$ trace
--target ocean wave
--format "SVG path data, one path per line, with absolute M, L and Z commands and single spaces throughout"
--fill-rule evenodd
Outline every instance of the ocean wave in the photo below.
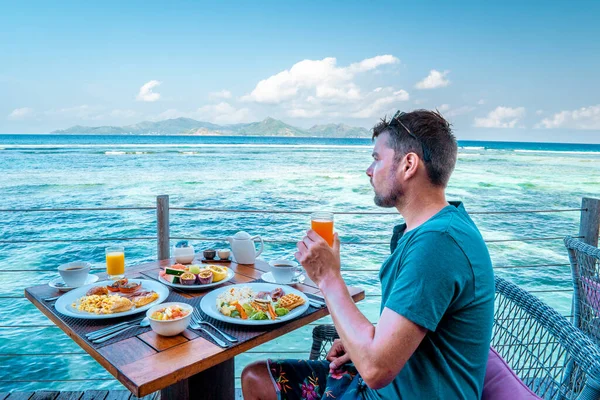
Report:
M 122 151 L 106 151 L 105 154 L 108 155 L 123 155 L 127 154 L 126 152 Z
M 531 150 L 519 149 L 515 149 L 514 152 L 519 153 L 536 153 L 567 154 L 578 154 L 591 155 L 589 154 L 599 155 L 600 153 L 600 152 L 596 151 L 578 151 L 556 150 Z
M 460 149 L 469 150 L 486 150 L 486 148 L 482 146 L 462 146 L 464 147 L 459 147 Z
M 197 143 L 179 144 L 172 144 L 167 143 L 163 144 L 89 144 L 41 145 L 8 145 L 7 149 L 65 149 L 88 148 L 104 148 L 108 147 L 113 148 L 307 148 L 330 149 L 372 149 L 371 145 L 338 145 L 316 144 L 237 144 L 207 143 L 201 144 Z

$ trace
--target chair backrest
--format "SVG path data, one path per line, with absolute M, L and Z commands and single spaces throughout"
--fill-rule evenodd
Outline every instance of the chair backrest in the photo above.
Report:
M 567 236 L 564 240 L 569 256 L 572 272 L 574 289 L 572 306 L 573 324 L 591 338 L 596 344 L 600 346 L 600 249 L 585 243 L 577 239 Z
M 536 297 L 516 285 L 496 276 L 496 297 L 492 345 L 522 380 L 529 387 L 539 396 L 546 399 L 600 398 L 600 349 L 568 320 Z
M 335 325 L 317 325 L 313 330 L 313 342 L 309 358 L 311 360 L 325 359 L 328 350 L 335 339 L 339 338 L 339 336 L 334 326 Z

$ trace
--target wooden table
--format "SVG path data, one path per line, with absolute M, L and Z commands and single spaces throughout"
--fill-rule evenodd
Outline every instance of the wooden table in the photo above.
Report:
M 308 315 L 273 326 L 268 326 L 256 336 L 246 341 L 227 348 L 222 348 L 199 336 L 189 329 L 182 334 L 174 337 L 162 337 L 151 331 L 110 344 L 104 347 L 96 348 L 89 344 L 71 328 L 62 316 L 53 310 L 53 302 L 44 302 L 45 298 L 56 296 L 62 294 L 46 284 L 25 289 L 25 296 L 39 309 L 137 397 L 141 397 L 161 389 L 161 399 L 185 399 L 199 397 L 206 398 L 233 399 L 235 391 L 234 376 L 234 356 L 274 339 L 317 320 L 329 314 L 326 308 L 319 309 Z M 269 264 L 259 259 L 254 265 L 223 264 L 235 271 L 235 277 L 225 285 L 250 282 L 260 278 L 262 273 L 269 270 Z M 157 274 L 161 267 L 168 266 L 174 263 L 172 259 L 148 263 L 128 268 L 126 276 L 138 276 L 142 273 Z M 303 284 L 296 285 L 297 289 L 304 292 L 319 295 L 320 292 L 316 285 L 307 278 Z M 364 299 L 364 290 L 349 286 L 350 293 L 355 301 Z M 206 292 L 188 292 L 180 295 L 189 298 L 203 296 Z

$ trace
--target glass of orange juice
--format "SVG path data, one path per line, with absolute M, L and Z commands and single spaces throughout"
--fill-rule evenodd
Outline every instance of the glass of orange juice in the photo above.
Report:
M 331 247 L 333 246 L 334 228 L 334 214 L 329 212 L 316 212 L 311 214 L 311 229 L 321 236 L 329 245 Z
M 107 274 L 109 279 L 115 280 L 124 278 L 125 266 L 124 248 L 117 246 L 112 246 L 105 249 L 106 259 Z

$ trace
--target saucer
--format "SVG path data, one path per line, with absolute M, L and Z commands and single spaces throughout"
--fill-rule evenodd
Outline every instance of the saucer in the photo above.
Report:
M 288 285 L 300 284 L 304 282 L 306 278 L 304 274 L 298 274 L 292 281 L 288 282 L 276 282 L 273 276 L 272 272 L 266 272 L 261 275 L 261 279 L 269 283 Z
M 62 277 L 59 276 L 51 280 L 48 284 L 51 287 L 63 292 L 66 292 L 76 288 L 74 287 L 70 287 L 65 284 L 62 278 Z M 94 283 L 100 278 L 98 276 L 93 274 L 89 274 L 86 279 L 86 280 L 82 286 Z

